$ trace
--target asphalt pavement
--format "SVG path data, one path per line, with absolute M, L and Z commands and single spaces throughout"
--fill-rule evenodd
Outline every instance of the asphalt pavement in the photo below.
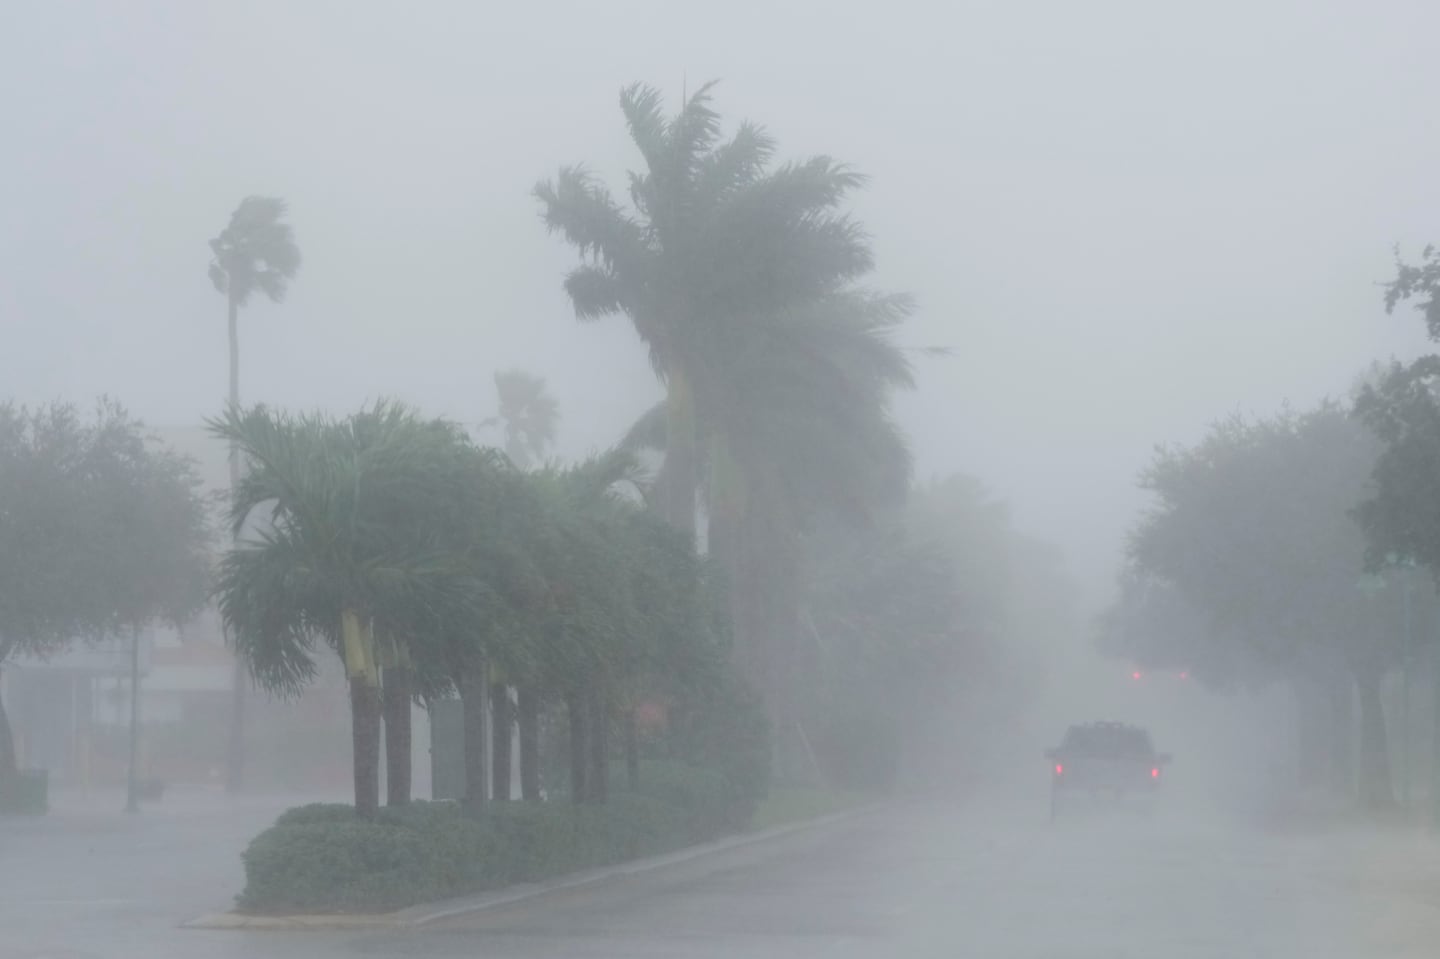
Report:
M 1414 832 L 1357 827 L 1268 831 L 1192 810 L 1162 809 L 1150 818 L 1093 809 L 1050 825 L 1034 796 L 989 803 L 896 804 L 850 820 L 718 853 L 637 876 L 606 881 L 412 929 L 358 932 L 194 930 L 177 928 L 181 921 L 227 906 L 240 882 L 238 850 L 282 805 L 257 799 L 234 805 L 219 799 L 156 807 L 133 819 L 107 809 L 0 823 L 0 959 L 191 957 L 614 957 L 934 957 L 988 959 L 1246 957 L 1362 958 L 1440 956 L 1440 845 Z

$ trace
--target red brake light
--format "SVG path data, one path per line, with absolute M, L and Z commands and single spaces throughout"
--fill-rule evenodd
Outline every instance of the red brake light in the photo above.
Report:
M 1159 778 L 1160 774 L 1160 769 L 1157 767 L 1152 767 L 1151 772 L 1151 778 Z
M 1132 679 L 1137 681 L 1142 678 L 1141 672 L 1137 670 L 1132 673 Z
M 1055 774 L 1057 776 L 1063 775 L 1063 771 L 1064 769 L 1063 764 L 1057 763 L 1054 768 Z

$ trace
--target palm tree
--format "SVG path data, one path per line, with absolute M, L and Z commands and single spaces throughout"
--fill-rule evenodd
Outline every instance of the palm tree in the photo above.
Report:
M 558 404 L 547 388 L 544 378 L 518 369 L 495 372 L 494 378 L 499 404 L 497 416 L 485 421 L 484 426 L 501 426 L 505 434 L 504 451 L 519 469 L 527 469 L 542 457 L 554 445 L 559 415 Z
M 709 83 L 688 99 L 676 117 L 664 117 L 658 90 L 637 83 L 622 91 L 620 101 L 631 137 L 645 161 L 644 172 L 630 174 L 631 212 L 582 166 L 567 167 L 535 188 L 548 229 L 562 233 L 579 251 L 583 262 L 564 280 L 578 319 L 587 320 L 618 313 L 628 316 L 650 353 L 652 365 L 666 387 L 666 456 L 661 481 L 663 513 L 676 528 L 694 533 L 700 464 L 699 433 L 716 402 L 736 388 L 716 367 L 728 327 L 739 318 L 762 316 L 800 305 L 837 290 L 871 269 L 873 258 L 861 227 L 837 208 L 863 178 L 842 164 L 824 156 L 771 168 L 775 143 L 761 127 L 744 122 L 731 139 L 721 142 L 718 115 L 712 110 Z
M 492 784 L 494 798 L 504 800 L 510 797 L 512 727 L 518 725 L 522 799 L 535 800 L 539 798 L 539 695 L 533 685 L 516 685 L 513 704 L 511 698 L 511 686 L 515 678 L 496 666 L 492 670 L 490 696 L 492 715 Z M 559 414 L 557 402 L 549 392 L 542 377 L 516 368 L 493 374 L 499 406 L 497 415 L 481 423 L 486 427 L 500 426 L 503 430 L 505 454 L 514 466 L 523 471 L 538 462 L 554 444 Z
M 296 694 L 315 675 L 314 644 L 324 641 L 341 656 L 350 682 L 353 734 L 355 805 L 360 816 L 372 817 L 377 807 L 381 705 L 380 662 L 408 655 L 411 638 L 437 626 L 471 619 L 477 589 L 471 572 L 445 541 L 447 511 L 459 496 L 458 431 L 442 421 L 424 422 L 403 407 L 382 403 L 345 420 L 277 415 L 259 407 L 247 412 L 233 408 L 210 428 L 240 449 L 250 468 L 234 491 L 230 517 L 237 543 L 223 560 L 217 589 L 221 612 L 242 659 L 259 685 L 281 694 Z
M 216 289 L 227 296 L 229 359 L 229 406 L 238 408 L 240 402 L 238 312 L 258 290 L 273 302 L 281 302 L 302 261 L 289 224 L 283 221 L 287 210 L 285 201 L 275 197 L 248 196 L 238 205 L 225 229 L 209 242 L 213 255 L 209 265 L 209 276 Z M 243 784 L 244 742 L 243 738 L 245 693 L 243 666 L 237 659 L 232 685 L 232 717 L 227 755 L 227 787 L 234 792 Z M 232 490 L 239 484 L 239 448 L 232 442 L 229 453 L 229 477 Z
M 630 317 L 666 387 L 666 401 L 631 430 L 630 445 L 663 445 L 665 456 L 661 477 L 663 512 L 675 527 L 693 533 L 697 489 L 707 493 L 710 551 L 728 572 L 737 655 L 743 672 L 763 691 L 777 732 L 793 725 L 779 711 L 795 678 L 791 652 L 800 595 L 801 537 L 819 512 L 861 518 L 878 503 L 903 497 L 910 461 L 903 439 L 887 413 L 890 392 L 911 385 L 910 365 L 889 337 L 911 310 L 908 298 L 878 295 L 852 285 L 873 266 L 864 230 L 838 208 L 863 178 L 826 156 L 771 169 L 774 143 L 759 127 L 743 123 L 733 138 L 722 143 L 706 85 L 671 119 L 662 118 L 657 91 L 634 85 L 622 92 L 621 105 L 647 171 L 630 175 L 633 211 L 626 211 L 584 168 L 568 168 L 536 189 L 549 229 L 561 231 L 580 251 L 583 261 L 565 280 L 578 318 L 587 319 L 619 312 Z

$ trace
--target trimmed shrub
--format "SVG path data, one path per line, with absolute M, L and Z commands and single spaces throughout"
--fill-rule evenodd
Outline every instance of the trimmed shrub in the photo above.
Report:
M 242 911 L 273 913 L 390 911 L 417 903 L 473 893 L 518 882 L 532 882 L 575 871 L 656 854 L 711 839 L 744 824 L 745 795 L 717 771 L 674 763 L 648 762 L 643 766 L 640 792 L 617 791 L 605 805 L 491 803 L 475 818 L 453 802 L 420 802 L 382 809 L 374 821 L 359 821 L 350 805 L 314 804 L 285 811 L 243 854 L 247 884 L 237 903 Z
M 346 823 L 356 821 L 355 809 L 352 805 L 340 803 L 313 803 L 292 808 L 282 812 L 275 822 L 275 826 L 285 826 L 320 823 Z
M 256 837 L 243 855 L 248 883 L 239 900 L 241 910 L 259 912 L 373 912 L 397 909 L 414 903 L 503 884 L 507 877 L 495 870 L 503 858 L 497 836 L 482 823 L 457 817 L 417 824 L 390 821 L 362 822 L 351 811 L 349 822 L 317 821 L 275 826 Z

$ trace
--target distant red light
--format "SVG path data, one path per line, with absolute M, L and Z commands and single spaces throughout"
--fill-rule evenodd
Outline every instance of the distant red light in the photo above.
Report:
M 1158 779 L 1160 775 L 1160 771 L 1158 767 L 1153 767 L 1151 770 L 1151 774 L 1152 778 Z
M 1180 671 L 1179 678 L 1183 680 L 1188 679 L 1188 671 Z
M 1059 776 L 1063 775 L 1063 764 L 1057 763 L 1054 768 L 1055 770 L 1055 775 Z
M 1137 670 L 1132 673 L 1132 679 L 1137 681 L 1142 678 L 1141 672 Z

